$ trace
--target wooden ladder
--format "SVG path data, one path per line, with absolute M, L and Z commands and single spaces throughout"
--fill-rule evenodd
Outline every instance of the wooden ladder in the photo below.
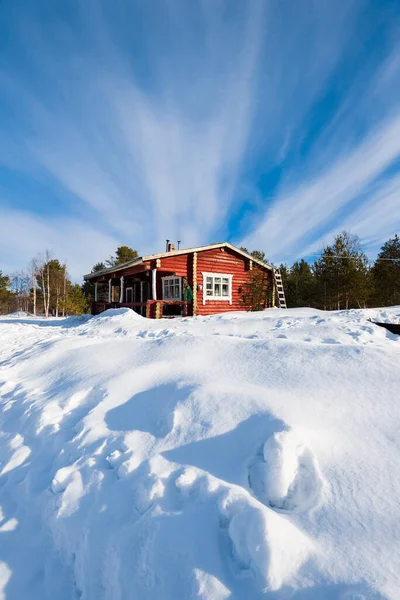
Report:
M 274 269 L 274 276 L 275 286 L 277 297 L 277 304 L 278 308 L 287 309 L 287 307 L 285 295 L 283 286 L 282 279 L 280 272 Z

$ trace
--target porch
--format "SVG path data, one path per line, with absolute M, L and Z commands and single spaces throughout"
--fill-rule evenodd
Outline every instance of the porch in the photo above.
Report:
M 184 289 L 187 284 L 187 279 L 170 272 L 161 272 L 153 269 L 106 279 L 102 278 L 94 282 L 94 302 L 92 302 L 92 314 L 96 315 L 110 308 L 117 308 L 124 307 L 129 308 L 141 315 L 150 318 L 170 318 L 178 316 L 188 316 L 190 307 L 184 297 Z

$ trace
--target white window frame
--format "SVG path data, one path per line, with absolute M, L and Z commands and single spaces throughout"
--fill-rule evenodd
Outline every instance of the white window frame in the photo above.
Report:
M 182 277 L 180 276 L 166 276 L 161 278 L 162 282 L 162 294 L 163 300 L 168 300 L 172 301 L 173 300 L 181 300 L 182 298 Z M 179 281 L 179 298 L 174 298 L 166 297 L 165 294 L 165 282 L 169 281 L 170 280 L 175 280 L 178 279 Z
M 125 299 L 126 303 L 129 303 L 128 298 L 128 292 L 129 290 L 132 294 L 132 303 L 134 300 L 133 287 L 127 287 L 125 290 Z
M 232 286 L 233 274 L 228 274 L 212 272 L 202 272 L 203 278 L 203 305 L 205 305 L 206 301 L 228 301 L 231 306 L 232 304 Z M 221 278 L 221 293 L 222 291 L 222 278 L 227 278 L 229 281 L 229 292 L 228 296 L 216 295 L 208 296 L 206 294 L 206 283 L 207 277 L 215 278 L 216 277 Z M 213 282 L 213 290 L 215 284 Z

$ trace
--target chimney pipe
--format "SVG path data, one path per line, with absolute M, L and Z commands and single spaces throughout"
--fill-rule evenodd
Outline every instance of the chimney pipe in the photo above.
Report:
M 180 248 L 181 240 L 179 240 L 177 241 L 178 249 L 179 251 Z
M 169 250 L 169 244 L 170 240 L 168 238 L 166 241 L 166 252 L 170 251 Z

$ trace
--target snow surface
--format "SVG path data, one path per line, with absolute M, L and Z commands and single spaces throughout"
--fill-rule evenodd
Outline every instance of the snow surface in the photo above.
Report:
M 328 313 L 307 309 L 279 310 L 171 320 L 149 321 L 124 308 L 97 316 L 46 320 L 24 316 L 0 317 L 0 599 L 160 600 L 205 599 L 396 600 L 400 597 L 400 400 L 400 338 L 367 320 L 400 322 L 400 307 L 388 309 Z

